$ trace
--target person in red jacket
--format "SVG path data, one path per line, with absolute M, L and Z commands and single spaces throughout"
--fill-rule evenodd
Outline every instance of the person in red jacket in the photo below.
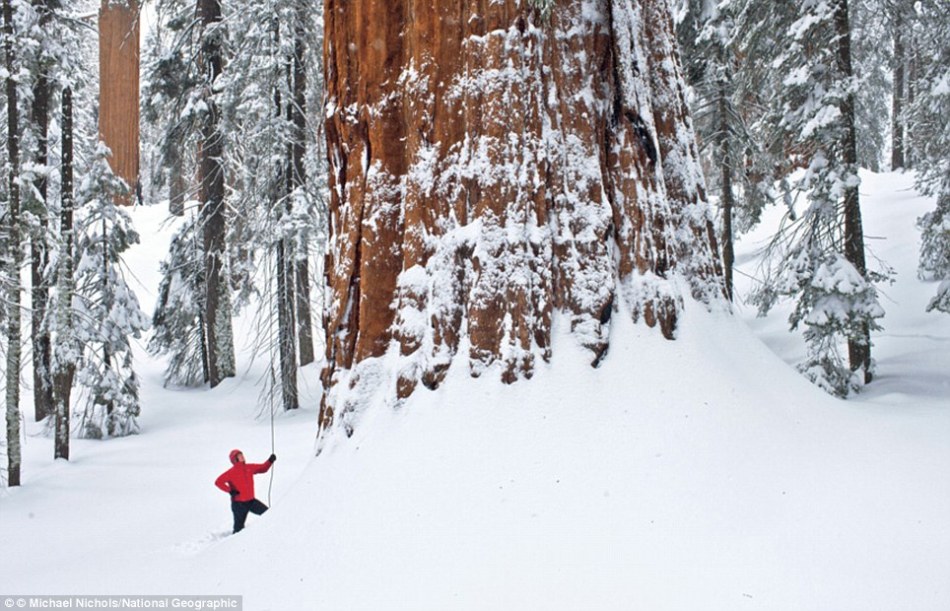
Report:
M 259 515 L 263 514 L 268 508 L 265 504 L 255 498 L 253 475 L 267 472 L 276 460 L 276 455 L 272 453 L 265 463 L 255 464 L 246 463 L 243 453 L 236 449 L 230 452 L 230 459 L 233 466 L 218 477 L 214 482 L 217 487 L 231 496 L 231 507 L 234 518 L 234 533 L 241 531 L 244 527 L 247 516 L 249 512 Z

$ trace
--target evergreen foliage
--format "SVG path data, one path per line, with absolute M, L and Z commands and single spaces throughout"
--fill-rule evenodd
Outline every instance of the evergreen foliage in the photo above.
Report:
M 186 386 L 198 386 L 208 381 L 203 315 L 204 275 L 202 246 L 197 225 L 193 217 L 178 229 L 172 238 L 167 259 L 161 263 L 162 280 L 159 289 L 159 297 L 152 321 L 153 331 L 148 347 L 153 355 L 168 354 L 170 358 L 165 375 L 165 383 Z
M 743 32 L 748 26 L 742 22 L 750 17 L 748 11 L 744 12 L 739 2 L 711 2 L 707 0 L 689 0 L 684 6 L 678 24 L 678 35 L 684 59 L 686 77 L 691 87 L 690 105 L 707 175 L 707 185 L 724 200 L 723 169 L 727 170 L 733 180 L 734 216 L 735 229 L 740 233 L 757 224 L 764 206 L 774 199 L 771 162 L 760 141 L 761 136 L 752 125 L 762 108 L 760 101 L 756 99 L 759 76 L 755 73 L 758 68 L 744 49 Z
M 925 215 L 918 220 L 918 225 L 922 233 L 921 237 L 920 276 L 926 279 L 939 281 L 937 293 L 927 306 L 928 311 L 938 310 L 950 314 L 950 190 L 944 190 L 939 196 L 936 210 Z
M 130 338 L 138 336 L 148 324 L 122 272 L 122 253 L 138 239 L 125 213 L 116 207 L 115 197 L 128 188 L 112 174 L 106 159 L 107 151 L 98 146 L 96 38 L 88 20 L 99 4 L 93 0 L 65 3 L 58 0 L 38 0 L 31 2 L 11 2 L 17 58 L 14 71 L 21 114 L 15 129 L 20 137 L 22 165 L 17 181 L 23 192 L 23 213 L 17 228 L 31 243 L 33 317 L 30 331 L 34 352 L 34 385 L 51 394 L 54 417 L 46 421 L 56 432 L 55 457 L 67 459 L 70 431 L 89 437 L 110 437 L 134 433 L 139 412 L 138 385 L 131 361 Z M 72 180 L 73 173 L 84 177 L 75 195 Z M 36 354 L 48 344 L 49 355 Z M 4 207 L 9 207 L 8 192 L 4 192 Z M 82 393 L 72 394 L 73 387 L 81 387 Z
M 937 293 L 928 306 L 928 311 L 935 310 L 950 313 L 950 119 L 950 43 L 950 5 L 937 1 L 918 2 L 912 38 L 916 43 L 919 80 L 915 85 L 918 96 L 910 109 L 908 130 L 912 135 L 912 145 L 917 164 L 917 186 L 925 193 L 938 195 L 936 209 L 920 218 L 917 223 L 921 231 L 920 275 L 925 279 L 939 281 Z
M 85 406 L 75 412 L 79 422 L 78 431 L 81 436 L 93 438 L 124 436 L 137 431 L 136 418 L 140 412 L 137 378 L 133 368 L 130 338 L 138 338 L 148 327 L 148 322 L 122 272 L 122 254 L 139 240 L 128 215 L 115 201 L 128 194 L 128 186 L 112 172 L 107 161 L 108 151 L 103 145 L 99 145 L 77 191 L 77 258 L 75 270 L 76 293 L 73 298 L 74 318 L 79 324 L 74 334 L 84 349 L 77 368 L 76 381 L 87 389 Z
M 850 0 L 853 34 L 851 47 L 854 65 L 855 89 L 854 87 L 857 163 L 861 167 L 878 173 L 885 168 L 884 159 L 890 125 L 890 93 L 893 85 L 889 67 L 893 59 L 892 45 L 886 43 L 891 37 L 886 6 L 890 0 Z
M 215 81 L 210 99 L 204 76 L 196 72 L 200 40 L 193 5 L 177 0 L 162 0 L 157 7 L 160 23 L 152 37 L 157 48 L 149 55 L 146 112 L 158 125 L 149 137 L 153 171 L 153 198 L 166 184 L 174 194 L 175 175 L 187 175 L 192 159 L 180 152 L 197 148 L 199 127 L 210 103 L 216 108 L 220 138 L 222 171 L 227 177 L 225 200 L 227 213 L 226 258 L 228 297 L 236 311 L 257 304 L 262 334 L 255 340 L 257 347 L 275 354 L 279 335 L 284 336 L 284 373 L 279 377 L 294 387 L 296 320 L 301 331 L 301 354 L 312 360 L 312 347 L 305 351 L 302 342 L 311 342 L 309 260 L 324 231 L 321 224 L 326 178 L 320 122 L 310 123 L 317 115 L 307 109 L 322 105 L 322 4 L 314 0 L 239 0 L 222 4 L 222 21 L 208 30 L 207 35 L 216 37 L 225 56 L 225 68 Z M 197 245 L 194 237 L 204 230 L 205 220 L 200 216 L 177 234 L 164 267 L 162 297 L 154 317 L 156 332 L 149 349 L 171 356 L 165 382 L 190 385 L 206 380 L 209 329 L 193 309 L 205 302 L 207 269 L 198 274 L 192 263 L 194 256 L 207 256 L 205 243 Z M 282 313 L 280 326 L 269 325 L 276 307 Z M 166 291 L 172 285 L 180 291 Z
M 783 77 L 771 115 L 792 166 L 804 166 L 792 185 L 806 199 L 801 217 L 787 225 L 770 246 L 772 266 L 766 273 L 764 286 L 751 298 L 764 314 L 780 295 L 796 300 L 795 312 L 790 320 L 793 329 L 804 323 L 809 355 L 799 368 L 820 386 L 842 397 L 870 379 L 873 366 L 870 360 L 870 331 L 880 328 L 877 322 L 883 315 L 873 282 L 882 280 L 887 274 L 867 272 L 859 208 L 856 145 L 855 97 L 859 87 L 850 58 L 848 6 L 843 0 L 832 2 L 806 0 L 783 32 L 773 66 Z M 848 358 L 844 359 L 838 345 L 845 340 L 848 344 Z

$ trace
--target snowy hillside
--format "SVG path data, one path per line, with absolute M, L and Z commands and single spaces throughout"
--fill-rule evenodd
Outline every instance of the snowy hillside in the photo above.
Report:
M 950 600 L 950 316 L 923 312 L 936 287 L 916 279 L 916 219 L 934 204 L 912 192 L 910 174 L 865 175 L 861 193 L 870 250 L 897 270 L 896 284 L 884 288 L 885 330 L 874 337 L 879 379 L 849 402 L 833 399 L 807 382 L 792 367 L 804 353 L 799 335 L 788 333 L 785 311 L 757 320 L 751 307 L 739 305 L 735 317 L 689 304 L 676 342 L 615 315 L 610 352 L 597 371 L 586 366 L 589 357 L 565 332 L 555 333 L 554 360 L 528 381 L 505 387 L 490 373 L 475 381 L 457 366 L 439 391 L 418 391 L 402 410 L 368 409 L 350 440 L 337 439 L 312 459 L 320 388 L 315 365 L 304 369 L 302 410 L 276 416 L 272 510 L 232 537 L 227 496 L 211 485 L 235 446 L 257 463 L 271 452 L 270 417 L 259 406 L 259 381 L 266 363 L 242 361 L 242 375 L 212 391 L 162 389 L 162 365 L 138 350 L 143 402 L 141 435 L 103 442 L 74 440 L 72 461 L 52 463 L 52 443 L 35 423 L 27 425 L 22 488 L 0 491 L 0 594 L 86 593 L 241 594 L 246 610 L 456 609 L 829 610 L 946 610 Z M 160 209 L 136 209 L 135 221 L 145 241 L 130 257 L 146 309 L 153 304 L 158 265 L 171 234 Z M 753 271 L 756 251 L 777 221 L 778 210 L 739 245 L 741 271 Z M 267 502 L 270 474 L 257 477 L 257 497 Z M 740 295 L 751 281 L 737 275 Z

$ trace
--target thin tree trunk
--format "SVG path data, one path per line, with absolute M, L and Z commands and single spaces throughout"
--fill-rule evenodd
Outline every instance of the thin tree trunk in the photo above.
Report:
M 3 0 L 3 44 L 7 74 L 6 82 L 8 167 L 7 172 L 8 205 L 7 214 L 7 237 L 8 245 L 6 277 L 7 352 L 6 367 L 6 408 L 8 471 L 8 483 L 9 487 L 20 486 L 21 480 L 20 410 L 19 403 L 19 381 L 21 354 L 21 296 L 20 269 L 21 261 L 20 226 L 20 193 L 18 180 L 19 168 L 19 130 L 18 99 L 13 38 L 14 37 L 12 0 Z
M 903 38 L 905 25 L 903 17 L 903 8 L 899 3 L 895 9 L 895 16 L 893 40 L 894 64 L 892 102 L 892 151 L 891 170 L 903 169 L 905 165 L 904 152 L 904 128 L 903 105 L 905 93 L 905 72 L 906 56 Z
M 720 123 L 719 128 L 720 148 L 719 153 L 720 161 L 722 223 L 721 239 L 725 290 L 727 299 L 733 301 L 733 268 L 735 260 L 733 232 L 733 214 L 734 208 L 733 175 L 731 163 L 731 143 L 728 125 L 726 119 L 728 110 L 727 105 L 727 97 L 724 84 L 720 84 L 719 93 L 719 111 Z
M 169 175 L 169 213 L 175 216 L 184 216 L 184 208 L 186 185 L 184 173 L 184 164 L 182 152 L 177 150 L 172 153 L 170 162 Z
M 45 272 L 48 259 L 47 234 L 48 230 L 47 206 L 48 181 L 45 169 L 48 162 L 48 142 L 50 85 L 45 67 L 42 65 L 33 89 L 32 119 L 37 135 L 36 165 L 44 169 L 33 185 L 39 195 L 39 232 L 31 237 L 31 319 L 34 413 L 36 421 L 44 420 L 53 410 L 53 395 L 51 375 L 51 345 L 49 331 L 44 324 L 49 300 L 49 288 Z M 39 23 L 41 28 L 47 27 L 50 16 L 49 0 L 39 0 L 34 3 L 40 15 Z
M 288 410 L 299 408 L 298 397 L 295 331 L 293 308 L 294 304 L 294 281 L 292 257 L 288 257 L 287 240 L 283 239 L 277 242 L 276 249 L 277 279 L 278 337 L 279 347 L 280 381 L 283 409 Z
M 102 255 L 102 259 L 103 267 L 101 268 L 102 286 L 102 293 L 103 297 L 111 295 L 111 289 L 109 286 L 109 250 L 104 245 Z M 111 437 L 115 435 L 115 402 L 109 397 L 102 397 L 105 399 L 106 419 L 106 431 L 108 436 Z M 111 366 L 112 356 L 108 346 L 103 346 L 103 355 L 104 371 L 111 371 Z M 108 229 L 106 219 L 103 217 L 101 229 L 103 237 L 108 235 Z M 111 311 L 113 303 L 111 296 L 107 304 L 107 311 Z
M 858 186 L 855 181 L 849 181 L 844 193 L 844 225 L 845 257 L 863 277 L 867 277 L 864 240 Z M 851 55 L 851 35 L 849 13 L 847 0 L 835 0 L 834 17 L 837 39 L 836 57 L 838 70 L 843 77 L 850 79 L 853 75 Z M 842 160 L 849 175 L 856 175 L 858 170 L 856 147 L 855 107 L 854 93 L 850 93 L 841 101 L 841 111 L 844 127 L 841 145 Z M 870 331 L 868 325 L 864 323 L 857 336 L 848 338 L 849 363 L 852 371 L 862 371 L 865 384 L 871 381 Z
M 221 8 L 218 0 L 198 0 L 198 13 L 203 33 L 200 64 L 206 80 L 205 102 L 208 108 L 202 120 L 199 159 L 201 182 L 201 213 L 205 262 L 206 297 L 205 308 L 210 386 L 214 388 L 225 379 L 235 375 L 235 362 L 230 303 L 230 290 L 226 270 L 226 233 L 227 227 L 223 162 L 223 139 L 219 129 L 218 111 L 211 86 L 222 72 L 223 62 L 221 43 Z
M 906 81 L 906 107 L 913 108 L 916 102 L 917 89 L 919 85 L 918 50 L 915 38 L 916 33 L 911 29 L 912 37 L 905 45 L 909 48 L 904 52 L 908 55 Z M 915 167 L 916 161 L 917 134 L 913 124 L 905 126 L 905 131 L 903 144 L 904 154 L 904 167 L 908 169 Z
M 58 361 L 54 377 L 54 457 L 69 460 L 70 416 L 71 393 L 76 366 L 71 350 L 76 348 L 72 334 L 72 318 L 71 297 L 73 289 L 74 232 L 73 227 L 73 105 L 71 89 L 67 88 L 62 93 L 62 127 L 61 140 L 62 144 L 61 213 L 61 234 L 63 242 L 63 249 L 60 273 L 60 289 L 66 295 L 60 295 L 63 320 L 62 328 L 69 334 L 63 345 L 58 346 L 57 350 L 66 350 L 66 356 Z
M 313 363 L 315 359 L 312 313 L 310 299 L 311 286 L 310 279 L 310 266 L 305 253 L 298 257 L 295 268 L 296 274 L 296 300 L 298 337 L 299 365 L 303 366 Z
M 303 25 L 303 15 L 298 11 L 295 24 L 292 76 L 293 103 L 290 110 L 293 129 L 292 150 L 291 192 L 295 193 L 306 184 L 306 174 L 304 160 L 306 149 L 306 75 L 303 60 L 305 48 Z M 298 250 L 295 257 L 297 342 L 299 353 L 299 363 L 302 367 L 315 361 L 312 316 L 309 298 L 310 294 L 309 265 L 306 241 L 301 241 L 295 246 Z
M 732 169 L 728 162 L 723 161 L 720 165 L 722 190 L 722 246 L 723 270 L 726 296 L 728 300 L 733 301 L 733 269 L 735 261 L 733 230 L 733 220 L 734 202 Z M 723 146 L 728 147 L 728 142 Z
M 297 365 L 296 356 L 297 347 L 296 326 L 294 312 L 296 306 L 294 262 L 292 241 L 281 233 L 275 245 L 278 323 L 278 353 L 282 402 L 284 410 L 298 409 Z M 284 158 L 277 164 L 274 197 L 272 204 L 275 216 L 280 220 L 291 214 L 295 181 L 294 152 L 295 144 L 292 140 L 286 144 Z M 284 75 L 293 89 L 293 72 L 284 63 L 280 48 L 279 23 L 275 17 L 273 36 L 277 51 L 275 70 L 279 76 Z M 274 111 L 277 118 L 284 118 L 284 105 L 278 83 L 274 91 Z M 292 119 L 294 98 L 287 102 L 286 119 Z

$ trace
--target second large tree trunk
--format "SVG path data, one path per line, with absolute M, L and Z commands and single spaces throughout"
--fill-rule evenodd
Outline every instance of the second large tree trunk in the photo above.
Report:
M 419 384 L 436 387 L 459 349 L 467 350 L 471 375 L 478 376 L 496 366 L 506 383 L 532 374 L 537 358 L 550 358 L 552 316 L 560 311 L 595 365 L 607 352 L 611 317 L 617 310 L 673 336 L 682 300 L 674 277 L 687 278 L 695 296 L 708 300 L 721 294 L 720 271 L 673 36 L 671 15 L 667 0 L 633 1 L 555 2 L 549 18 L 520 0 L 327 0 L 325 50 L 331 241 L 326 271 L 328 289 L 326 393 L 320 416 L 321 429 L 343 420 L 373 396 L 407 397 Z
M 139 70 L 140 64 L 139 29 L 139 0 L 102 0 L 99 17 L 100 89 L 99 127 L 101 138 L 111 150 L 110 165 L 116 175 L 122 178 L 130 187 L 132 193 L 123 199 L 122 203 L 131 204 L 139 182 L 139 134 L 140 128 L 139 105 Z

